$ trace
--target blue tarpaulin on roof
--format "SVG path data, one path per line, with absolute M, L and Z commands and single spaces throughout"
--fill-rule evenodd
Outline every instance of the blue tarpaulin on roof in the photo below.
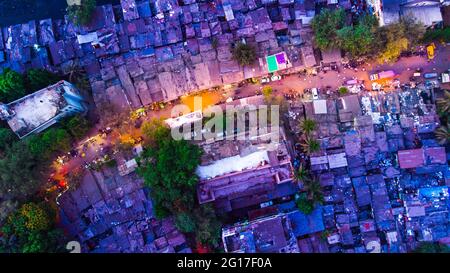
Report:
M 323 207 L 319 206 L 314 209 L 312 213 L 308 215 L 306 215 L 299 211 L 294 212 L 289 214 L 289 218 L 291 222 L 294 234 L 297 237 L 305 235 L 322 231 L 325 229 L 323 222 L 322 213 L 322 208 Z
M 424 198 L 435 198 L 443 196 L 448 196 L 448 187 L 446 186 L 442 186 L 438 187 L 422 188 L 419 189 L 419 197 Z
M 296 205 L 294 201 L 289 201 L 291 202 L 282 203 L 278 205 L 278 210 L 281 212 L 288 212 L 293 211 L 296 207 Z

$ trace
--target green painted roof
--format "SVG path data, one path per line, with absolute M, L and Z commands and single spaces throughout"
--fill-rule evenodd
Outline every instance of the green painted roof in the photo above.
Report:
M 278 70 L 278 66 L 277 62 L 276 57 L 275 55 L 271 55 L 266 57 L 268 68 L 268 72 L 270 73 Z

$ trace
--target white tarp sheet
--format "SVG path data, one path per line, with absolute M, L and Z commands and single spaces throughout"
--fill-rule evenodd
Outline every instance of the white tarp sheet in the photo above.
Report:
M 258 167 L 261 163 L 265 162 L 269 162 L 268 154 L 266 150 L 255 152 L 243 157 L 239 156 L 240 155 L 225 158 L 217 161 L 212 164 L 205 166 L 199 166 L 196 171 L 196 174 L 203 180 L 212 178 L 226 174 L 241 171 L 246 169 L 250 169 Z

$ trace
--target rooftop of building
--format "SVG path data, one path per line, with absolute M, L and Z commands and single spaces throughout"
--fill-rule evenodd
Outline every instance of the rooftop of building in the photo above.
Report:
M 207 142 L 201 145 L 204 151 L 201 164 L 196 171 L 201 180 L 198 186 L 198 196 L 200 203 L 215 201 L 220 203 L 226 207 L 232 206 L 230 201 L 237 198 L 238 199 L 248 195 L 253 195 L 267 193 L 272 190 L 279 184 L 292 181 L 293 172 L 288 151 L 286 145 L 281 141 L 269 142 L 260 137 L 256 137 L 255 139 L 242 141 L 236 140 L 222 140 L 211 143 Z M 256 198 L 252 201 L 258 201 Z
M 49 122 L 60 113 L 62 109 L 68 105 L 66 98 L 66 92 L 74 91 L 74 87 L 69 82 L 62 81 L 55 84 L 35 92 L 10 103 L 6 106 L 9 112 L 5 119 L 13 131 L 21 138 L 27 135 L 44 124 Z
M 60 204 L 60 215 L 61 223 L 67 231 L 69 235 L 80 242 L 83 252 L 108 253 L 122 253 L 137 252 L 156 253 L 191 252 L 184 235 L 175 227 L 174 221 L 171 217 L 160 220 L 155 218 L 153 206 L 141 179 L 136 174 L 122 175 L 115 169 L 105 169 L 101 172 L 91 171 L 85 172 L 78 187 L 64 193 L 58 200 Z
M 295 253 L 299 252 L 297 241 L 291 227 L 291 224 L 289 218 L 283 214 L 266 217 L 246 223 L 238 223 L 231 227 L 225 228 L 222 231 L 222 236 L 224 245 L 226 252 L 243 253 Z

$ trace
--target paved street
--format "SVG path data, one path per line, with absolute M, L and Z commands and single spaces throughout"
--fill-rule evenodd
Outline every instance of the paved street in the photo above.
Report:
M 361 67 L 356 71 L 351 69 L 345 69 L 341 67 L 339 72 L 331 71 L 325 73 L 321 72 L 316 76 L 308 76 L 290 75 L 285 77 L 281 80 L 270 84 L 274 89 L 277 94 L 287 93 L 291 90 L 300 93 L 306 88 L 322 88 L 329 86 L 335 90 L 339 87 L 346 81 L 354 78 L 365 81 L 366 88 L 370 89 L 369 73 L 385 70 L 393 70 L 400 76 L 396 77 L 403 83 L 408 82 L 415 69 L 422 68 L 424 73 L 431 72 L 443 72 L 449 68 L 450 60 L 450 46 L 444 47 L 439 46 L 437 52 L 435 60 L 428 62 L 425 56 L 421 57 L 417 56 L 404 58 L 393 64 L 377 65 L 367 64 Z M 105 138 L 98 134 L 101 125 L 96 125 L 91 131 L 88 137 L 76 145 L 84 157 L 78 156 L 69 160 L 62 165 L 58 165 L 55 176 L 56 180 L 60 179 L 67 173 L 78 167 L 82 166 L 85 162 L 89 162 L 103 155 L 102 148 L 113 144 L 120 135 L 116 130 Z M 227 91 L 222 91 L 206 92 L 201 94 L 203 101 L 203 107 L 223 102 L 228 97 L 240 98 L 254 95 L 261 88 L 261 84 L 246 84 L 248 85 Z M 147 115 L 144 119 L 150 119 L 155 117 L 162 118 L 169 118 L 173 106 L 170 105 L 161 110 L 155 111 L 148 111 Z M 181 102 L 187 104 L 192 110 L 193 106 L 193 101 L 192 96 L 179 98 Z M 131 134 L 135 137 L 139 136 L 140 131 L 130 126 Z

